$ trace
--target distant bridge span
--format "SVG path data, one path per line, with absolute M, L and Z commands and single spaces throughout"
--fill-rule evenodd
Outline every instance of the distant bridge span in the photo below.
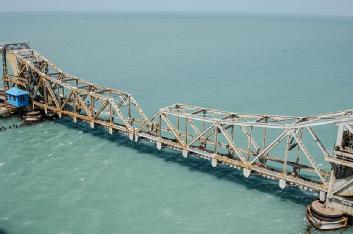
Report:
M 292 116 L 243 114 L 223 111 L 183 104 L 176 104 L 159 109 L 152 117 L 148 118 L 132 95 L 123 91 L 94 84 L 67 73 L 62 70 L 42 55 L 29 47 L 27 42 L 1 44 L 0 48 L 3 56 L 3 80 L 5 89 L 17 86 L 30 92 L 32 108 L 37 108 L 56 113 L 59 117 L 68 116 L 75 122 L 79 120 L 86 122 L 93 128 L 98 125 L 105 127 L 112 135 L 115 131 L 128 135 L 130 139 L 136 141 L 147 140 L 155 143 L 158 149 L 168 147 L 181 151 L 183 156 L 187 157 L 191 155 L 210 160 L 214 167 L 220 163 L 243 171 L 244 176 L 248 177 L 253 173 L 275 180 L 279 180 L 279 185 L 283 190 L 287 186 L 297 186 L 303 189 L 320 193 L 320 199 L 326 202 L 327 206 L 335 208 L 349 215 L 353 215 L 353 110 L 301 117 Z M 335 148 L 331 151 L 320 139 L 317 128 L 329 126 L 337 128 L 337 141 L 330 144 Z

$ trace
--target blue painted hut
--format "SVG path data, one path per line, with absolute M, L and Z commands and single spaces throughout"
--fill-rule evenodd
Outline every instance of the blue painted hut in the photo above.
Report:
M 7 102 L 11 105 L 15 107 L 23 107 L 28 106 L 29 102 L 29 93 L 16 87 L 14 87 L 10 89 L 5 91 L 7 95 Z

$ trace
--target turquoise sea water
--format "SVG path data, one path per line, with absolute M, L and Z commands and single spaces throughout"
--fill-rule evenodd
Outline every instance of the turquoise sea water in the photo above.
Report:
M 335 111 L 353 107 L 353 18 L 299 17 L 207 14 L 148 13 L 6 13 L 0 12 L 0 41 L 30 40 L 32 46 L 67 71 L 96 83 L 125 90 L 132 94 L 150 117 L 158 108 L 178 102 L 186 103 L 237 112 L 299 115 Z M 220 167 L 212 168 L 209 162 L 196 159 L 183 159 L 178 152 L 166 150 L 158 151 L 149 144 L 135 144 L 120 135 L 111 136 L 104 130 L 97 128 L 93 130 L 82 124 L 74 125 L 70 120 L 60 120 L 0 133 L 0 233 L 111 233 L 306 233 L 305 207 L 313 198 L 311 194 L 294 188 L 280 190 L 276 183 L 256 177 L 246 179 L 237 171 Z M 1 125 L 13 121 L 0 119 Z

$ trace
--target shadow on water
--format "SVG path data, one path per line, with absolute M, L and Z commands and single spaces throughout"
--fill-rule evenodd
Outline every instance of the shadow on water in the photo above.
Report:
M 149 142 L 145 141 L 140 141 L 137 143 L 128 139 L 126 135 L 116 134 L 110 135 L 105 129 L 98 127 L 92 129 L 86 124 L 81 122 L 75 123 L 68 119 L 63 118 L 55 121 L 55 123 L 58 123 L 70 129 L 77 129 L 91 135 L 116 143 L 117 145 L 131 148 L 135 150 L 139 153 L 148 154 L 168 162 L 176 163 L 191 170 L 211 175 L 221 180 L 225 180 L 243 185 L 249 190 L 257 190 L 280 197 L 281 200 L 288 201 L 303 205 L 308 205 L 317 197 L 312 193 L 303 191 L 296 187 L 291 186 L 281 190 L 278 185 L 278 183 L 272 180 L 256 175 L 246 179 L 241 172 L 241 171 L 231 168 L 223 166 L 219 166 L 214 169 L 209 161 L 192 157 L 185 158 L 181 156 L 181 152 L 169 149 L 157 150 L 155 146 Z
M 0 234 L 7 234 L 9 233 L 2 228 L 0 228 Z

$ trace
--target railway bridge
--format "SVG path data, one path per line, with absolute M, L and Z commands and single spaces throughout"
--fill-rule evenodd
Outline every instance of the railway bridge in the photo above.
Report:
M 285 190 L 287 186 L 296 186 L 302 189 L 318 193 L 323 209 L 339 212 L 348 216 L 353 216 L 353 110 L 349 110 L 308 116 L 288 116 L 265 114 L 243 114 L 178 103 L 159 109 L 152 117 L 148 117 L 133 96 L 129 93 L 95 84 L 65 72 L 52 62 L 29 46 L 28 42 L 2 43 L 0 47 L 3 59 L 3 81 L 5 90 L 15 86 L 29 92 L 31 99 L 31 108 L 54 113 L 60 118 L 69 116 L 74 122 L 81 121 L 87 122 L 92 128 L 99 126 L 106 128 L 110 134 L 117 133 L 125 134 L 135 142 L 146 140 L 154 143 L 158 149 L 168 147 L 180 151 L 182 157 L 194 156 L 209 160 L 213 167 L 222 164 L 242 171 L 245 177 L 256 174 L 278 182 L 280 188 Z M 327 143 L 323 139 L 326 133 L 332 131 L 336 141 Z

